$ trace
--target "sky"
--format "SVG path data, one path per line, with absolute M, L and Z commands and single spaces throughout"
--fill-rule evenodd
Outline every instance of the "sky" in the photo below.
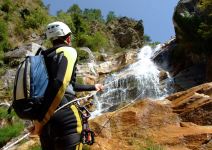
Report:
M 114 12 L 116 16 L 120 16 L 121 17 L 125 16 L 138 20 L 143 20 L 144 28 L 144 34 L 150 36 L 151 40 L 156 42 L 157 41 L 163 43 L 171 39 L 171 37 L 176 35 L 175 34 L 172 19 L 173 13 L 176 6 L 179 0 L 43 0 L 43 1 L 45 5 L 50 4 L 50 12 L 48 12 L 52 15 L 56 15 L 57 11 L 61 10 L 65 11 L 74 4 L 78 4 L 81 9 L 83 10 L 86 8 L 91 8 L 100 9 L 102 13 L 102 14 L 105 18 L 110 10 Z

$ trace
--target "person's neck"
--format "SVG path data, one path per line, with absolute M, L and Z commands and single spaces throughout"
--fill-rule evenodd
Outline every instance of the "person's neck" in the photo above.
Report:
M 69 43 L 68 45 L 67 43 L 63 41 L 63 43 L 60 39 L 60 41 L 56 40 L 52 42 L 53 46 L 63 45 L 67 45 L 68 47 Z

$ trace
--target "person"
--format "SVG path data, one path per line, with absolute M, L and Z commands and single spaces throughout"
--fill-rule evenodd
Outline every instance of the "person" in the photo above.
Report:
M 42 52 L 44 56 L 45 62 L 47 67 L 47 71 L 49 75 L 49 82 L 46 90 L 44 96 L 44 104 L 40 110 L 41 116 L 38 121 L 34 121 L 34 127 L 31 131 L 31 135 L 39 134 L 40 138 L 41 146 L 43 150 L 82 150 L 82 145 L 80 142 L 80 137 L 82 129 L 82 125 L 80 113 L 78 111 L 77 107 L 73 104 L 60 110 L 55 113 L 54 112 L 57 108 L 63 105 L 76 97 L 76 92 L 80 91 L 103 90 L 103 84 L 87 85 L 81 85 L 76 82 L 76 71 L 77 53 L 75 49 L 69 46 L 71 43 L 71 35 L 72 33 L 70 29 L 65 23 L 57 21 L 47 25 L 46 34 L 47 38 L 51 40 L 53 47 L 49 49 Z

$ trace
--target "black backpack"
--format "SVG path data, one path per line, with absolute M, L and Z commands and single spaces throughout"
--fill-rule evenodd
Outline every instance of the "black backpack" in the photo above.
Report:
M 18 116 L 23 119 L 35 120 L 38 119 L 39 114 L 38 114 L 40 106 L 42 105 L 43 97 L 48 84 L 48 75 L 45 63 L 44 56 L 42 55 L 38 55 L 34 56 L 27 56 L 24 61 L 20 64 L 17 70 L 15 79 L 14 83 L 13 96 L 13 100 L 12 107 Z

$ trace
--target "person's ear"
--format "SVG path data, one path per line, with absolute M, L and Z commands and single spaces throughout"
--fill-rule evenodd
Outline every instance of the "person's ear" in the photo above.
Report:
M 66 43 L 70 45 L 71 43 L 71 36 L 69 35 L 66 39 Z

